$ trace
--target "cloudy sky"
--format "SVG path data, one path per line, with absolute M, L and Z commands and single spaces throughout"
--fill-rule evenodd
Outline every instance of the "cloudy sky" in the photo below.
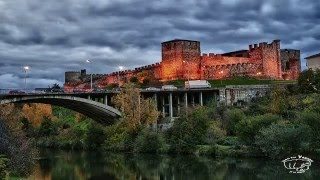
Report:
M 76 71 L 90 66 L 84 61 L 91 58 L 92 64 L 92 70 L 96 73 L 109 73 L 116 70 L 119 65 L 131 68 L 161 61 L 160 42 L 177 38 L 201 41 L 201 51 L 205 53 L 210 52 L 219 53 L 243 49 L 247 49 L 249 44 L 265 41 L 270 42 L 274 39 L 281 39 L 281 48 L 301 49 L 302 66 L 305 67 L 304 58 L 309 55 L 320 52 L 320 0 L 270 0 L 266 1 L 246 0 L 160 0 L 153 1 L 145 0 L 0 0 L 0 88 L 24 88 L 24 65 L 30 65 L 30 70 L 28 74 L 28 87 L 45 87 L 56 82 L 63 84 L 65 71 Z

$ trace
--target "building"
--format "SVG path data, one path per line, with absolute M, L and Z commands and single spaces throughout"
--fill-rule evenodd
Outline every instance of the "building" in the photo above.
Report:
M 301 70 L 300 57 L 300 51 L 292 49 L 280 49 L 280 40 L 275 40 L 270 43 L 264 42 L 257 44 L 249 45 L 248 50 L 242 50 L 230 52 L 222 54 L 206 53 L 201 54 L 200 41 L 176 39 L 161 43 L 162 57 L 161 62 L 129 70 L 115 72 L 103 75 L 93 75 L 95 85 L 101 87 L 106 86 L 110 84 L 128 82 L 132 77 L 136 77 L 141 82 L 148 80 L 167 81 L 181 79 L 187 80 L 200 79 L 225 79 L 237 76 L 250 76 L 262 79 L 293 80 L 297 79 Z M 66 72 L 65 87 L 69 88 L 78 87 L 84 87 L 88 82 L 87 75 L 83 75 L 79 72 Z
M 307 65 L 308 69 L 314 69 L 312 70 L 319 69 L 320 69 L 320 53 L 316 54 L 315 54 L 305 58 L 307 61 Z

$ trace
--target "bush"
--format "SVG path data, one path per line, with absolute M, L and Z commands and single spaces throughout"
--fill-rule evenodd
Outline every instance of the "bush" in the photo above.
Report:
M 103 129 L 99 125 L 95 124 L 90 124 L 86 133 L 86 146 L 90 149 L 94 149 L 100 147 L 103 143 L 105 139 L 105 135 Z
M 264 153 L 268 156 L 274 158 L 278 157 L 279 158 L 287 157 L 289 155 L 293 153 L 300 153 L 305 151 L 309 148 L 311 131 L 309 127 L 305 125 L 296 125 L 290 124 L 283 122 L 279 122 L 281 123 L 273 124 L 268 127 L 261 129 L 255 139 L 255 143 L 262 151 Z
M 106 139 L 104 142 L 103 146 L 105 150 L 119 151 L 123 151 L 130 150 L 130 148 L 126 146 L 126 141 L 127 143 L 130 135 L 130 134 L 127 128 L 125 128 L 123 124 L 119 123 L 121 124 L 117 124 L 107 127 L 106 126 L 105 133 Z
M 246 143 L 248 144 L 252 143 L 252 139 L 258 134 L 259 130 L 272 124 L 273 123 L 278 121 L 281 120 L 281 117 L 271 114 L 264 114 L 266 115 L 255 116 L 246 118 L 241 120 L 236 126 L 236 133 L 238 137 Z
M 5 157 L 5 156 L 0 154 L 0 179 L 5 179 L 7 171 L 7 163 L 8 159 L 6 158 Z
M 235 133 L 235 125 L 240 121 L 243 119 L 245 119 L 245 115 L 242 110 L 238 109 L 230 109 L 232 110 L 227 110 L 224 115 L 222 122 L 223 127 L 227 130 L 227 134 L 230 135 L 234 135 Z
M 319 148 L 320 146 L 320 114 L 313 112 L 303 112 L 298 119 L 298 123 L 308 125 L 312 130 L 312 144 L 314 148 Z
M 239 137 L 233 136 L 226 136 L 226 137 L 221 139 L 221 140 L 217 142 L 217 144 L 225 146 L 239 146 L 241 144 L 238 138 Z
M 163 152 L 163 151 L 165 147 L 165 143 L 164 139 L 160 133 L 153 131 L 150 129 L 145 129 L 138 135 L 136 140 L 135 143 L 135 151 L 140 152 L 148 152 L 146 153 L 152 152 L 156 153 L 159 152 Z
M 57 126 L 56 128 L 52 122 L 52 121 L 49 117 L 45 117 L 43 120 L 43 121 L 40 126 L 38 131 L 38 135 L 41 137 L 47 137 L 53 135 L 57 135 Z
M 219 121 L 211 121 L 210 120 L 209 125 L 207 133 L 207 137 L 206 141 L 207 143 L 212 145 L 217 143 L 220 140 L 226 136 L 226 131 L 224 129 L 223 130 Z
M 195 148 L 196 145 L 206 144 L 205 143 L 207 135 L 207 131 L 209 126 L 208 110 L 206 107 L 202 107 L 198 106 L 193 111 L 188 113 L 188 115 L 184 116 L 182 116 L 179 118 L 175 120 L 173 125 L 167 132 L 168 139 L 171 146 L 175 152 L 182 153 L 188 153 L 192 152 Z

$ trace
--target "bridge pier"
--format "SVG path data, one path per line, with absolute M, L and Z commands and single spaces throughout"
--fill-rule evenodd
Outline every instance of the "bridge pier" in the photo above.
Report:
M 200 92 L 199 97 L 199 101 L 201 106 L 203 106 L 203 99 L 202 92 Z
M 188 106 L 188 96 L 187 92 L 185 92 L 184 96 L 185 108 L 187 112 Z
M 162 99 L 162 115 L 164 119 L 165 117 L 165 98 L 163 94 Z
M 172 98 L 172 94 L 170 91 L 169 96 L 169 113 L 170 121 L 172 121 L 173 115 L 173 103 Z
M 108 95 L 105 95 L 104 98 L 104 104 L 107 105 L 108 105 Z

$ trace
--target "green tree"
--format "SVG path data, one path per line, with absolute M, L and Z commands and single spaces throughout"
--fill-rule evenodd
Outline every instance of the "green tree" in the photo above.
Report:
M 277 114 L 282 115 L 286 115 L 289 105 L 287 100 L 288 98 L 288 93 L 286 89 L 282 87 L 278 87 L 274 89 L 271 94 L 271 101 L 270 106 L 271 112 Z
M 258 135 L 256 136 L 255 141 L 256 145 L 268 156 L 274 158 L 281 158 L 286 157 L 290 154 L 297 153 L 302 153 L 308 150 L 311 138 L 311 131 L 309 127 L 305 125 L 294 125 L 289 123 L 283 122 L 273 124 L 268 127 L 261 129 Z
M 38 131 L 38 135 L 41 137 L 46 137 L 54 135 L 57 135 L 57 127 L 54 126 L 50 117 L 44 117 L 43 121 L 40 126 Z
M 90 149 L 94 149 L 99 147 L 104 143 L 105 139 L 105 135 L 103 129 L 98 124 L 92 123 L 91 123 L 88 128 L 87 132 L 86 133 L 86 146 Z
M 309 69 L 307 70 L 303 70 L 305 71 L 301 72 L 298 78 L 298 82 L 299 90 L 301 93 L 312 93 L 316 91 L 315 86 L 316 82 L 315 80 L 319 78 L 318 76 L 320 75 L 319 73 L 315 74 L 315 72 L 313 70 Z
M 235 127 L 237 136 L 246 143 L 248 144 L 252 144 L 252 139 L 256 138 L 255 137 L 262 128 L 267 127 L 273 123 L 277 122 L 281 120 L 281 117 L 278 116 L 273 114 L 267 114 L 263 115 L 255 116 L 245 118 L 238 122 Z
M 230 135 L 235 135 L 235 125 L 243 119 L 245 119 L 245 115 L 243 111 L 239 109 L 227 109 L 229 110 L 225 111 L 222 121 L 222 126 L 227 130 L 227 134 Z
M 302 112 L 299 117 L 297 121 L 299 124 L 303 124 L 308 125 L 312 130 L 312 134 L 309 136 L 312 137 L 312 144 L 314 149 L 316 148 L 320 148 L 320 114 L 316 112 L 311 112 L 305 111 L 307 112 Z
M 187 115 L 182 116 L 177 119 L 175 119 L 173 126 L 168 130 L 167 135 L 170 144 L 174 151 L 179 152 L 177 153 L 188 152 L 193 151 L 196 145 L 206 144 L 207 132 L 209 126 L 208 109 L 209 108 L 199 106 L 192 110 L 193 111 L 187 113 Z
M 164 139 L 160 133 L 152 130 L 153 129 L 147 128 L 140 132 L 136 139 L 135 144 L 135 151 L 140 152 L 155 152 L 153 153 L 161 152 L 165 147 L 165 143 Z

